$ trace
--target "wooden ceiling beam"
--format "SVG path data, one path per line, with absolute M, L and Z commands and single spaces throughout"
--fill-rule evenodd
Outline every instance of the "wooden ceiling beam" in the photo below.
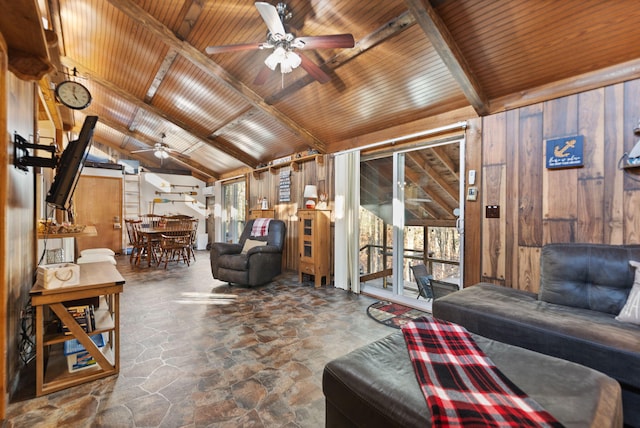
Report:
M 102 125 L 106 126 L 126 136 L 141 142 L 149 146 L 152 149 L 157 141 L 155 141 L 136 131 L 130 131 L 127 127 L 105 118 L 100 118 L 99 121 Z M 188 167 L 191 171 L 207 176 L 208 179 L 212 178 L 217 180 L 218 174 L 199 163 L 176 152 L 171 154 L 174 160 Z M 102 141 L 103 144 L 106 144 L 124 154 L 127 156 L 136 156 L 123 148 L 123 146 L 110 144 Z
M 459 175 L 459 171 L 456 170 L 456 166 L 451 158 L 447 154 L 443 147 L 439 146 L 431 148 L 432 152 L 438 159 L 447 169 L 447 170 L 459 180 L 460 179 Z
M 458 197 L 459 191 L 453 188 L 442 178 L 438 172 L 433 169 L 429 164 L 416 153 L 409 153 L 408 156 L 411 161 L 415 164 L 417 168 L 429 177 L 439 186 L 457 203 L 459 196 Z M 444 204 L 448 206 L 448 204 Z
M 59 7 L 59 2 L 56 0 L 49 0 L 48 5 L 51 30 L 45 30 L 45 34 L 49 31 L 55 35 L 56 41 L 55 46 L 51 45 L 48 49 L 51 60 L 56 70 L 56 73 L 50 73 L 45 79 L 49 79 L 47 91 L 55 102 L 55 90 L 50 85 L 56 85 L 68 78 L 63 72 L 63 66 L 61 62 L 61 56 L 64 55 L 64 43 L 61 43 L 62 37 Z M 73 113 L 71 109 L 60 105 L 56 101 L 57 109 L 61 121 L 60 130 L 67 131 L 71 130 L 75 126 Z M 46 89 L 42 88 L 43 92 Z
M 53 92 L 50 88 L 51 81 L 46 75 L 43 78 L 39 80 L 39 86 L 43 101 L 45 105 L 48 112 L 50 118 L 55 128 L 60 130 L 64 129 L 63 121 L 60 114 L 60 110 L 56 101 Z M 61 144 L 61 142 L 56 142 L 57 144 Z
M 186 0 L 181 11 L 182 21 L 176 33 L 178 37 L 185 40 L 202 12 L 202 5 L 200 1 Z M 145 102 L 150 103 L 165 77 L 179 52 L 174 49 L 169 49 L 157 71 L 155 76 L 145 96 Z
M 245 120 L 251 118 L 251 116 L 255 115 L 257 111 L 256 111 L 255 107 L 251 106 L 241 112 L 222 126 L 214 131 L 211 135 L 213 137 L 219 136 L 221 134 L 231 129 Z
M 77 63 L 68 57 L 63 57 L 62 62 L 66 67 L 71 68 L 75 67 L 79 69 L 83 69 L 83 74 L 90 78 L 92 82 L 101 86 L 119 97 L 141 109 L 156 115 L 182 129 L 186 132 L 203 141 L 213 147 L 226 153 L 251 167 L 255 167 L 260 161 L 240 150 L 235 146 L 223 139 L 201 134 L 185 123 L 167 114 L 159 108 L 147 103 L 97 75 L 94 71 L 88 69 L 81 64 Z
M 354 47 L 350 49 L 345 49 L 324 62 L 321 67 L 325 72 L 334 70 L 370 49 L 399 34 L 410 27 L 416 22 L 413 14 L 408 11 L 390 21 L 358 41 Z M 290 84 L 284 89 L 264 99 L 266 103 L 272 105 L 284 99 L 317 80 L 307 74 L 303 77 Z
M 423 189 L 425 193 L 427 193 L 434 204 L 438 205 L 446 213 L 446 217 L 451 217 L 453 216 L 451 211 L 452 207 L 442 198 L 433 192 L 429 192 L 429 191 L 419 184 L 423 176 L 417 172 L 413 171 L 409 169 L 405 173 L 406 180 Z M 429 213 L 432 217 L 437 218 L 442 218 L 438 214 L 433 211 L 429 206 L 423 206 L 422 208 Z
M 407 6 L 441 58 L 461 88 L 466 97 L 479 116 L 489 114 L 489 101 L 471 69 L 448 29 L 440 17 L 427 0 L 404 0 Z
M 176 37 L 171 30 L 141 7 L 129 0 L 107 0 L 111 4 L 131 19 L 136 22 L 159 39 L 210 76 L 216 79 L 241 95 L 245 100 L 277 120 L 291 132 L 296 135 L 308 145 L 322 153 L 326 153 L 326 144 L 312 134 L 283 113 L 266 103 L 264 99 L 239 80 L 230 74 L 216 62 L 190 44 Z

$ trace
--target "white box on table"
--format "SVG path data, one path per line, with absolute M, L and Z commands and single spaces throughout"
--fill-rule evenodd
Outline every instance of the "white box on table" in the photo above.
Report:
M 72 263 L 61 263 L 59 264 L 47 264 L 38 266 L 36 284 L 48 289 L 57 288 L 68 286 L 78 285 L 80 281 L 80 266 Z

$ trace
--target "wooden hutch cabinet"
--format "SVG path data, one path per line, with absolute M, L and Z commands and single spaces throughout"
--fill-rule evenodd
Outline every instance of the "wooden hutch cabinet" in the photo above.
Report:
M 297 213 L 299 224 L 298 228 L 299 250 L 299 282 L 302 282 L 303 274 L 313 275 L 316 288 L 322 286 L 324 277 L 324 284 L 329 284 L 331 271 L 330 262 L 330 210 L 300 209 Z

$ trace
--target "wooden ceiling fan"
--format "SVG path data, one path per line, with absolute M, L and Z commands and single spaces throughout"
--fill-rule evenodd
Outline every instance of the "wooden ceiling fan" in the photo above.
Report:
M 298 37 L 293 33 L 287 31 L 288 27 L 285 23 L 292 15 L 285 3 L 279 3 L 275 6 L 265 2 L 256 2 L 255 6 L 266 24 L 268 29 L 266 42 L 256 42 L 206 47 L 206 53 L 211 55 L 226 52 L 234 52 L 247 50 L 270 49 L 274 50 L 265 61 L 266 67 L 259 72 L 254 81 L 257 86 L 265 83 L 271 70 L 275 70 L 279 66 L 282 74 L 288 73 L 300 66 L 315 79 L 321 83 L 328 83 L 332 79 L 317 65 L 305 55 L 296 51 L 314 49 L 351 48 L 356 45 L 352 34 L 344 34 L 317 36 Z

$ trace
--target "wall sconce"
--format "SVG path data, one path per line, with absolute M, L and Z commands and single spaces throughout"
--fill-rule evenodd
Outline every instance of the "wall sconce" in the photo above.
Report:
M 304 191 L 303 197 L 306 199 L 305 203 L 305 207 L 308 209 L 314 209 L 316 205 L 316 201 L 314 201 L 318 198 L 317 187 L 318 186 L 312 185 L 306 185 Z

